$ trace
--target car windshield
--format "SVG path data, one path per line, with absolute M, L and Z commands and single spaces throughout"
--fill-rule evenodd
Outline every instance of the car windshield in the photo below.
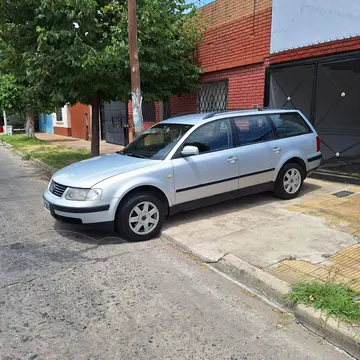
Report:
M 147 158 L 155 160 L 163 160 L 191 127 L 193 125 L 177 124 L 171 124 L 167 123 L 165 124 L 159 124 L 146 131 L 127 146 L 121 153 L 128 156 L 132 156 L 142 158 Z

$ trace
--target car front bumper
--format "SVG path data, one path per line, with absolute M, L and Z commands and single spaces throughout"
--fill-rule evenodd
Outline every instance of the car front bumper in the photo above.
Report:
M 72 201 L 54 196 L 47 188 L 43 196 L 45 210 L 48 210 L 53 217 L 58 220 L 71 223 L 87 224 L 107 222 L 112 222 L 114 219 L 114 204 L 104 202 L 104 201 L 97 202 L 87 201 Z

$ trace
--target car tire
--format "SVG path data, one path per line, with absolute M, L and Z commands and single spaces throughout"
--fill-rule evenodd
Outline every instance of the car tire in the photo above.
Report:
M 285 164 L 279 173 L 274 187 L 274 195 L 279 198 L 287 200 L 295 198 L 298 196 L 302 188 L 304 179 L 304 171 L 302 167 L 296 163 L 288 163 L 290 164 Z
M 165 208 L 164 204 L 160 199 L 153 195 L 148 193 L 136 193 L 126 198 L 120 203 L 115 220 L 115 228 L 125 240 L 134 241 L 146 241 L 159 235 L 165 219 Z

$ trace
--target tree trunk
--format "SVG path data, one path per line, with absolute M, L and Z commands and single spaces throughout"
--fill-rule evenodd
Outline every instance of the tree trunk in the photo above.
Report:
M 31 111 L 29 111 L 26 116 L 26 134 L 28 138 L 32 138 L 35 137 L 34 129 L 35 123 L 35 113 Z
M 100 97 L 99 93 L 94 93 L 92 99 L 92 106 L 91 133 L 92 138 L 91 139 L 91 155 L 94 157 L 99 156 L 100 152 L 100 120 L 99 116 L 100 112 Z

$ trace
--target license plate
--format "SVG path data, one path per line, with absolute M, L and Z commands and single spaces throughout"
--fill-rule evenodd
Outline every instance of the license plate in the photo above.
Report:
M 51 210 L 50 203 L 48 201 L 44 200 L 44 208 L 50 212 Z

